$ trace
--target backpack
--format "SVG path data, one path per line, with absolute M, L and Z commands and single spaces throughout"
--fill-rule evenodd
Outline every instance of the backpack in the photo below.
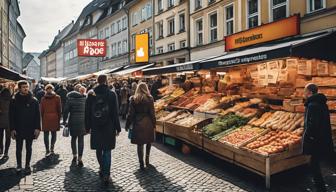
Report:
M 107 94 L 103 95 L 101 94 L 97 94 L 94 99 L 93 105 L 92 108 L 93 123 L 99 127 L 101 127 L 107 125 L 111 119 L 110 115 L 110 111 L 109 107 L 108 100 L 107 101 L 108 96 Z

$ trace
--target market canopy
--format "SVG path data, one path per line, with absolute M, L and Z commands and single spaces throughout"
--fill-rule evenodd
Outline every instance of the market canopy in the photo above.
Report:
M 46 82 L 53 83 L 58 83 L 64 80 L 66 80 L 66 78 L 60 77 L 56 78 L 52 77 L 41 77 L 41 80 Z
M 26 80 L 30 79 L 30 78 L 24 75 L 18 73 L 14 71 L 9 69 L 2 66 L 0 66 L 0 79 L 16 81 L 21 80 Z
M 143 75 L 155 75 L 171 73 L 189 71 L 193 71 L 200 70 L 200 62 L 214 58 L 219 57 L 217 56 L 215 57 L 208 58 L 206 59 L 202 59 L 190 61 L 183 63 L 176 64 L 159 67 L 148 68 L 143 70 Z
M 130 66 L 126 68 L 123 70 L 112 73 L 113 75 L 120 76 L 128 75 L 138 71 L 140 71 L 147 68 L 154 66 L 154 64 L 147 64 L 149 65 L 135 66 Z
M 201 62 L 201 69 L 207 69 L 219 67 L 224 67 L 242 64 L 257 62 L 279 58 L 288 57 L 301 57 L 309 59 L 313 58 L 326 60 L 331 61 L 336 61 L 335 47 L 334 42 L 336 42 L 336 32 L 333 32 L 324 34 L 311 37 L 307 37 L 290 41 L 274 44 L 268 44 L 240 51 L 231 52 L 223 56 Z

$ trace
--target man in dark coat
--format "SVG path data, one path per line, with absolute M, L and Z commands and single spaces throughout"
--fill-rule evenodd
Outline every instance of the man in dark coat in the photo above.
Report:
M 162 86 L 162 81 L 160 77 L 156 77 L 155 81 L 151 87 L 150 92 L 155 101 L 159 99 L 159 90 Z
M 37 88 L 35 96 L 37 99 L 39 103 L 40 103 L 42 99 L 45 95 L 44 87 L 42 84 L 41 86 Z
M 16 147 L 17 169 L 18 173 L 20 173 L 22 169 L 22 152 L 23 142 L 25 139 L 26 147 L 26 155 L 25 174 L 31 174 L 30 162 L 32 154 L 32 146 L 33 140 L 38 138 L 41 128 L 40 115 L 40 111 L 39 104 L 36 98 L 35 99 L 30 91 L 29 93 L 29 85 L 27 81 L 18 81 L 18 87 L 19 91 L 11 101 L 10 103 L 9 112 L 10 127 L 12 138 L 16 140 Z
M 65 107 L 66 102 L 67 98 L 68 91 L 66 90 L 63 84 L 60 84 L 58 89 L 56 90 L 56 94 L 60 96 L 61 99 L 62 109 L 66 108 Z M 63 117 L 63 124 L 64 122 L 64 115 Z M 63 112 L 64 114 L 64 111 Z
M 322 160 L 326 160 L 330 159 L 333 155 L 333 144 L 331 130 L 329 109 L 326 103 L 327 99 L 325 95 L 318 93 L 318 87 L 314 84 L 308 84 L 305 88 L 304 92 L 306 100 L 305 105 L 306 108 L 305 113 L 305 128 L 303 138 L 303 153 L 307 155 L 311 155 L 311 165 L 310 165 L 315 185 L 318 191 L 326 191 L 324 180 L 321 173 L 320 162 Z
M 103 179 L 104 183 L 107 184 L 111 181 L 110 173 L 111 161 L 111 150 L 115 148 L 116 140 L 116 136 L 118 136 L 121 130 L 118 114 L 118 105 L 117 98 L 116 94 L 109 89 L 107 83 L 107 75 L 100 75 L 98 78 L 98 85 L 91 94 L 90 92 L 86 102 L 85 115 L 87 132 L 91 132 L 91 149 L 96 150 L 97 159 L 99 163 L 100 167 L 100 175 Z
M 74 158 L 73 156 L 72 164 L 76 164 L 77 162 L 77 148 L 76 143 L 78 138 L 78 165 L 79 167 L 83 167 L 82 157 L 83 153 L 84 145 L 84 135 L 86 134 L 85 123 L 85 108 L 86 96 L 81 94 L 80 95 L 79 89 L 80 91 L 81 85 L 79 84 L 75 86 L 75 90 L 67 94 L 67 101 L 65 107 L 63 120 L 65 124 L 67 124 L 69 128 L 71 137 L 71 146 L 73 154 Z M 68 118 L 69 115 L 69 121 L 66 123 Z

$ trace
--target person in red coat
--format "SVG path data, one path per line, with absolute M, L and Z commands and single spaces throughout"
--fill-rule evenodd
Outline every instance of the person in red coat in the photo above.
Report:
M 62 107 L 61 106 L 61 100 L 59 96 L 54 92 L 54 88 L 53 85 L 49 84 L 44 88 L 46 89 L 46 93 L 44 97 L 42 98 L 40 106 L 41 107 L 42 129 L 44 133 L 44 141 L 46 149 L 46 156 L 51 155 L 49 154 L 54 154 L 54 148 L 56 141 L 56 132 L 60 130 L 60 123 Z M 51 132 L 51 144 L 49 149 L 49 135 Z

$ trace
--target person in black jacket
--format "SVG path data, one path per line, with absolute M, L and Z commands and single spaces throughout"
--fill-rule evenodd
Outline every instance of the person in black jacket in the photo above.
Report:
M 62 109 L 66 108 L 65 107 L 66 102 L 67 98 L 68 91 L 66 90 L 64 85 L 62 84 L 60 84 L 58 89 L 56 89 L 56 94 L 59 95 L 61 99 Z M 63 124 L 64 122 L 64 117 L 63 119 Z M 64 111 L 63 112 L 64 114 Z
M 9 122 L 9 106 L 11 99 L 11 93 L 9 89 L 8 88 L 4 88 L 0 93 L 0 156 L 4 151 L 4 155 L 3 158 L 6 159 L 8 158 L 8 153 L 11 141 L 10 135 Z M 3 148 L 3 141 L 4 131 L 5 133 L 5 148 Z
M 76 85 L 74 91 L 68 93 L 67 97 L 67 101 L 65 107 L 63 120 L 64 120 L 65 125 L 66 123 L 69 115 L 69 120 L 67 124 L 69 128 L 71 137 L 71 145 L 73 156 L 72 165 L 73 163 L 73 165 L 77 163 L 77 148 L 76 143 L 78 140 L 78 166 L 80 167 L 84 167 L 83 163 L 82 158 L 84 146 L 84 137 L 86 133 L 85 124 L 85 108 L 86 96 L 82 94 L 79 92 L 82 86 L 80 84 Z
M 108 88 L 106 75 L 100 75 L 97 80 L 99 85 L 91 92 L 89 92 L 88 97 L 86 102 L 85 113 L 86 126 L 87 132 L 91 132 L 91 149 L 96 150 L 97 159 L 100 166 L 100 176 L 103 177 L 103 183 L 108 184 L 111 180 L 110 174 L 111 160 L 111 151 L 115 148 L 116 140 L 116 136 L 118 136 L 121 131 L 120 123 L 118 113 L 118 102 L 117 98 L 116 93 L 112 91 Z
M 305 120 L 303 140 L 303 153 L 307 155 L 311 155 L 311 161 L 310 166 L 313 177 L 314 183 L 318 191 L 326 191 L 325 183 L 321 173 L 320 161 L 330 159 L 333 155 L 333 144 L 331 130 L 330 117 L 329 110 L 327 104 L 327 99 L 325 95 L 318 93 L 318 87 L 314 84 L 307 84 L 304 90 L 304 95 L 306 99 L 305 106 Z
M 162 88 L 162 81 L 160 77 L 156 77 L 155 81 L 151 87 L 150 92 L 155 101 L 159 99 L 159 89 Z
M 10 129 L 12 138 L 16 140 L 16 149 L 17 167 L 17 171 L 19 174 L 22 170 L 22 154 L 23 140 L 26 144 L 26 155 L 25 174 L 31 174 L 30 162 L 32 154 L 32 146 L 33 140 L 38 138 L 41 130 L 40 111 L 39 104 L 36 98 L 35 99 L 30 91 L 29 93 L 29 85 L 27 81 L 18 81 L 18 87 L 19 91 L 11 101 L 10 103 L 9 110 Z

